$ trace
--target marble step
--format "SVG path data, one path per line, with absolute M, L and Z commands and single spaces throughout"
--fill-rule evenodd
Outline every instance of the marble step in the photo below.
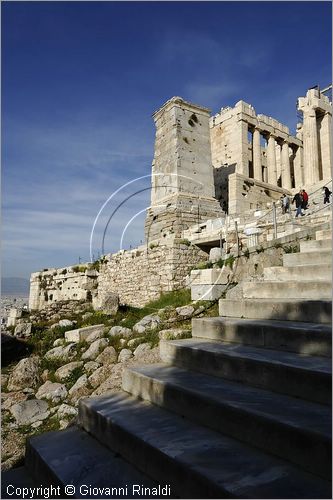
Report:
M 223 317 L 232 317 L 254 319 L 264 319 L 306 322 L 314 322 L 328 324 L 332 324 L 332 304 L 331 300 L 319 300 L 281 299 L 261 299 L 242 300 L 224 299 L 219 299 L 219 314 Z
M 160 354 L 163 361 L 170 364 L 233 381 L 245 383 L 257 387 L 323 404 L 331 405 L 331 376 L 332 372 L 331 359 L 318 357 L 304 356 L 292 353 L 269 349 L 212 341 L 196 339 L 184 339 L 165 342 L 160 343 Z
M 289 280 L 306 281 L 312 280 L 314 279 L 318 281 L 327 281 L 332 273 L 332 264 L 306 264 L 308 265 L 296 266 L 292 266 L 286 267 L 282 266 L 270 267 L 264 268 L 264 279 L 270 281 L 268 280 L 277 281 L 291 281 Z
M 319 240 L 315 239 L 317 240 L 302 241 L 300 244 L 300 252 L 308 253 L 311 252 L 317 252 L 329 250 L 332 250 L 332 240 L 330 239 L 323 239 Z
M 133 466 L 111 451 L 78 427 L 74 426 L 62 431 L 45 433 L 29 439 L 26 454 L 26 467 L 31 475 L 39 484 L 52 485 L 59 490 L 61 494 L 53 498 L 65 498 L 65 485 L 73 485 L 75 494 L 69 496 L 76 498 L 142 498 L 142 495 L 133 493 L 132 484 L 138 484 L 150 488 L 157 487 L 157 483 L 153 481 L 139 471 Z M 92 495 L 93 490 L 86 489 L 89 487 L 98 489 Z M 112 495 L 106 489 L 113 488 Z M 148 498 L 154 498 L 151 494 Z
M 215 340 L 246 345 L 250 345 L 310 355 L 331 357 L 332 351 L 332 328 L 328 325 L 313 323 L 308 323 L 287 321 L 261 320 L 215 317 L 192 318 L 192 337 L 197 338 Z
M 295 463 L 310 472 L 329 478 L 331 474 L 331 409 L 324 406 L 232 382 L 222 379 L 164 364 L 153 365 L 126 369 L 123 376 L 123 389 L 133 395 L 172 411 L 195 422 L 254 446 Z
M 27 498 L 24 488 L 29 488 L 30 494 L 33 490 L 35 493 L 29 495 L 29 498 L 38 499 L 46 498 L 41 490 L 37 493 L 37 488 L 41 486 L 32 478 L 25 466 L 21 466 L 1 472 L 1 499 L 23 499 Z
M 307 252 L 301 253 L 303 252 L 289 253 L 283 254 L 283 266 L 293 266 L 310 264 L 314 264 L 331 265 L 332 263 L 332 251 L 328 250 L 323 250 L 317 253 L 311 252 Z
M 259 281 L 243 282 L 243 295 L 245 299 L 258 299 L 262 298 L 267 299 L 304 299 L 315 300 L 330 299 L 332 296 L 332 284 L 328 276 L 326 281 L 306 280 L 300 283 L 298 280 L 280 281 Z
M 313 474 L 309 474 L 288 462 L 256 449 L 237 440 L 203 427 L 155 405 L 132 397 L 124 392 L 94 398 L 82 399 L 79 404 L 79 423 L 84 429 L 127 460 L 134 464 L 144 473 L 153 478 L 161 484 L 170 484 L 173 496 L 181 498 L 328 498 L 331 493 L 331 487 L 329 482 Z

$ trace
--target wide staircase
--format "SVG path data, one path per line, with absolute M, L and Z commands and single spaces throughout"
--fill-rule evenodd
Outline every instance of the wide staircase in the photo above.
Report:
M 126 492 L 116 490 L 112 498 L 137 496 L 132 489 L 133 484 L 151 488 L 170 486 L 170 491 L 160 490 L 156 497 L 189 498 L 331 498 L 331 230 L 316 232 L 316 240 L 302 241 L 299 253 L 284 254 L 284 266 L 267 268 L 263 281 L 243 283 L 243 298 L 220 300 L 220 317 L 193 319 L 193 339 L 166 341 L 161 344 L 162 364 L 127 369 L 124 375 L 122 392 L 81 400 L 80 404 L 78 426 L 30 439 L 27 449 L 26 469 L 37 484 L 74 485 L 76 490 L 74 497 L 83 497 L 80 486 L 128 488 Z M 109 497 L 101 489 L 98 498 Z M 148 490 L 140 497 L 149 498 Z

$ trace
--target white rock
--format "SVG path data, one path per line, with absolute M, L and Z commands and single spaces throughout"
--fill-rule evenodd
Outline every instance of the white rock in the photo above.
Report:
M 116 336 L 120 335 L 124 338 L 127 338 L 133 334 L 132 330 L 128 328 L 120 326 L 115 326 L 110 329 L 109 334 L 111 336 Z
M 56 378 L 62 381 L 69 377 L 73 371 L 77 368 L 82 366 L 84 362 L 80 361 L 74 361 L 62 366 L 56 370 L 55 374 Z
M 61 338 L 56 339 L 53 343 L 53 346 L 56 347 L 64 345 L 65 341 L 65 339 Z
M 94 388 L 98 387 L 110 374 L 110 368 L 108 365 L 104 365 L 96 370 L 88 379 L 90 384 Z
M 100 353 L 96 359 L 97 362 L 102 364 L 104 365 L 114 363 L 117 361 L 117 353 L 114 347 L 113 346 L 109 346 L 104 349 L 102 353 Z
M 55 359 L 59 358 L 65 360 L 70 359 L 76 355 L 76 344 L 74 343 L 67 344 L 69 345 L 55 347 L 47 352 L 45 355 L 46 358 L 51 359 Z
M 169 329 L 161 330 L 158 335 L 161 340 L 167 340 L 176 339 L 182 337 L 182 335 L 188 332 L 188 330 L 173 328 L 175 329 Z
M 46 381 L 38 390 L 36 394 L 36 399 L 45 399 L 50 400 L 54 403 L 57 403 L 65 399 L 68 393 L 65 385 L 58 383 L 54 383 L 50 381 Z
M 123 362 L 128 360 L 132 358 L 133 356 L 132 352 L 128 349 L 122 349 L 119 354 L 118 358 L 118 362 Z
M 139 337 L 132 339 L 128 341 L 127 345 L 132 348 L 134 346 L 139 343 L 142 343 L 144 341 L 144 337 Z
M 148 315 L 143 318 L 133 326 L 133 331 L 140 334 L 145 332 L 148 329 L 155 329 L 161 322 L 161 318 L 157 315 Z
M 95 360 L 95 358 L 99 355 L 100 351 L 108 345 L 108 340 L 104 338 L 96 340 L 90 346 L 83 354 L 81 358 L 86 359 Z
M 39 357 L 33 356 L 31 357 L 22 359 L 18 363 L 9 377 L 8 383 L 7 387 L 8 391 L 15 391 L 20 390 L 27 387 L 36 387 L 40 381 L 39 372 L 40 361 Z
M 62 404 L 61 404 L 57 411 L 57 415 L 59 419 L 61 419 L 76 416 L 78 412 L 78 410 L 72 406 L 71 406 L 64 403 Z
M 143 343 L 138 346 L 137 347 L 134 352 L 134 356 L 137 358 L 138 358 L 143 355 L 143 354 L 149 350 L 151 350 L 151 345 L 148 343 Z
M 177 314 L 184 317 L 189 316 L 191 316 L 194 312 L 195 311 L 194 307 L 188 305 L 188 306 L 177 307 L 176 310 Z
M 77 322 L 73 321 L 67 319 L 63 319 L 59 321 L 58 324 L 61 327 L 69 327 L 75 325 L 75 323 Z
M 94 325 L 76 329 L 65 332 L 65 337 L 66 341 L 78 343 L 82 341 L 85 341 L 89 335 L 96 332 L 100 332 L 103 333 L 105 328 L 104 324 L 100 324 L 98 325 Z
M 80 377 L 69 391 L 69 393 L 70 397 L 73 402 L 76 402 L 81 398 L 89 395 L 90 391 L 88 387 L 88 378 L 86 374 L 85 374 Z
M 24 401 L 16 404 L 11 407 L 10 412 L 14 417 L 18 425 L 29 425 L 33 423 L 38 421 L 45 420 L 51 414 L 48 410 L 48 404 L 46 401 L 35 399 Z
M 31 426 L 32 428 L 36 428 L 40 427 L 43 423 L 40 419 L 39 421 L 37 421 L 31 424 Z
M 87 343 L 91 343 L 98 339 L 103 338 L 104 333 L 104 329 L 100 331 L 91 332 L 93 333 L 89 334 L 87 338 L 85 339 Z
M 98 362 L 94 361 L 88 361 L 88 362 L 84 364 L 84 370 L 89 374 L 90 374 L 96 370 L 100 367 L 100 364 Z

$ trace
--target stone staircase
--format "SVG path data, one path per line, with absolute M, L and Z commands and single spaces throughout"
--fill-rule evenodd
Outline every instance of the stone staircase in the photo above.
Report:
M 112 498 L 154 497 L 154 488 L 170 486 L 170 490 L 157 490 L 155 497 L 192 498 L 331 498 L 331 260 L 331 230 L 316 233 L 316 239 L 301 243 L 300 253 L 285 254 L 283 267 L 266 269 L 263 281 L 243 283 L 243 298 L 220 300 L 220 317 L 193 319 L 193 339 L 161 342 L 161 357 L 164 363 L 127 369 L 123 377 L 123 391 L 80 401 L 78 425 L 61 432 L 49 433 L 30 439 L 27 448 L 25 469 L 37 484 L 58 484 L 63 492 L 64 484 L 75 485 L 75 498 L 85 497 L 79 486 L 116 488 Z M 145 493 L 137 494 L 131 489 L 133 484 L 149 488 Z M 97 498 L 111 498 L 101 490 Z

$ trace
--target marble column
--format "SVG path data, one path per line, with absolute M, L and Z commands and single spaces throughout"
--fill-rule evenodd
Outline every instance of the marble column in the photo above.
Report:
M 275 139 L 271 134 L 268 138 L 267 151 L 267 163 L 268 179 L 268 183 L 275 185 L 277 185 L 277 175 L 276 154 L 276 143 Z
M 237 142 L 238 140 L 237 147 L 239 147 L 239 159 L 236 166 L 236 172 L 249 177 L 249 159 L 248 128 L 248 123 L 242 120 L 241 119 L 238 123 Z
M 298 190 L 302 188 L 303 188 L 304 184 L 303 167 L 303 151 L 301 146 L 298 146 L 295 152 L 294 165 L 295 186 Z
M 262 181 L 262 168 L 261 153 L 260 136 L 260 132 L 256 127 L 253 132 L 253 141 L 252 145 L 253 161 L 253 167 L 254 179 L 261 181 Z
M 303 134 L 304 156 L 304 184 L 308 186 L 314 184 L 319 181 L 319 166 L 318 143 L 318 138 L 316 118 L 316 113 L 314 108 L 308 108 L 304 110 L 303 119 Z
M 291 189 L 291 174 L 290 170 L 289 149 L 289 145 L 287 141 L 284 141 L 282 145 L 282 149 L 281 153 L 282 159 L 282 188 Z
M 321 122 L 320 135 L 320 142 L 321 152 L 322 166 L 323 180 L 327 181 L 332 178 L 332 115 L 328 112 L 326 112 L 323 117 Z

